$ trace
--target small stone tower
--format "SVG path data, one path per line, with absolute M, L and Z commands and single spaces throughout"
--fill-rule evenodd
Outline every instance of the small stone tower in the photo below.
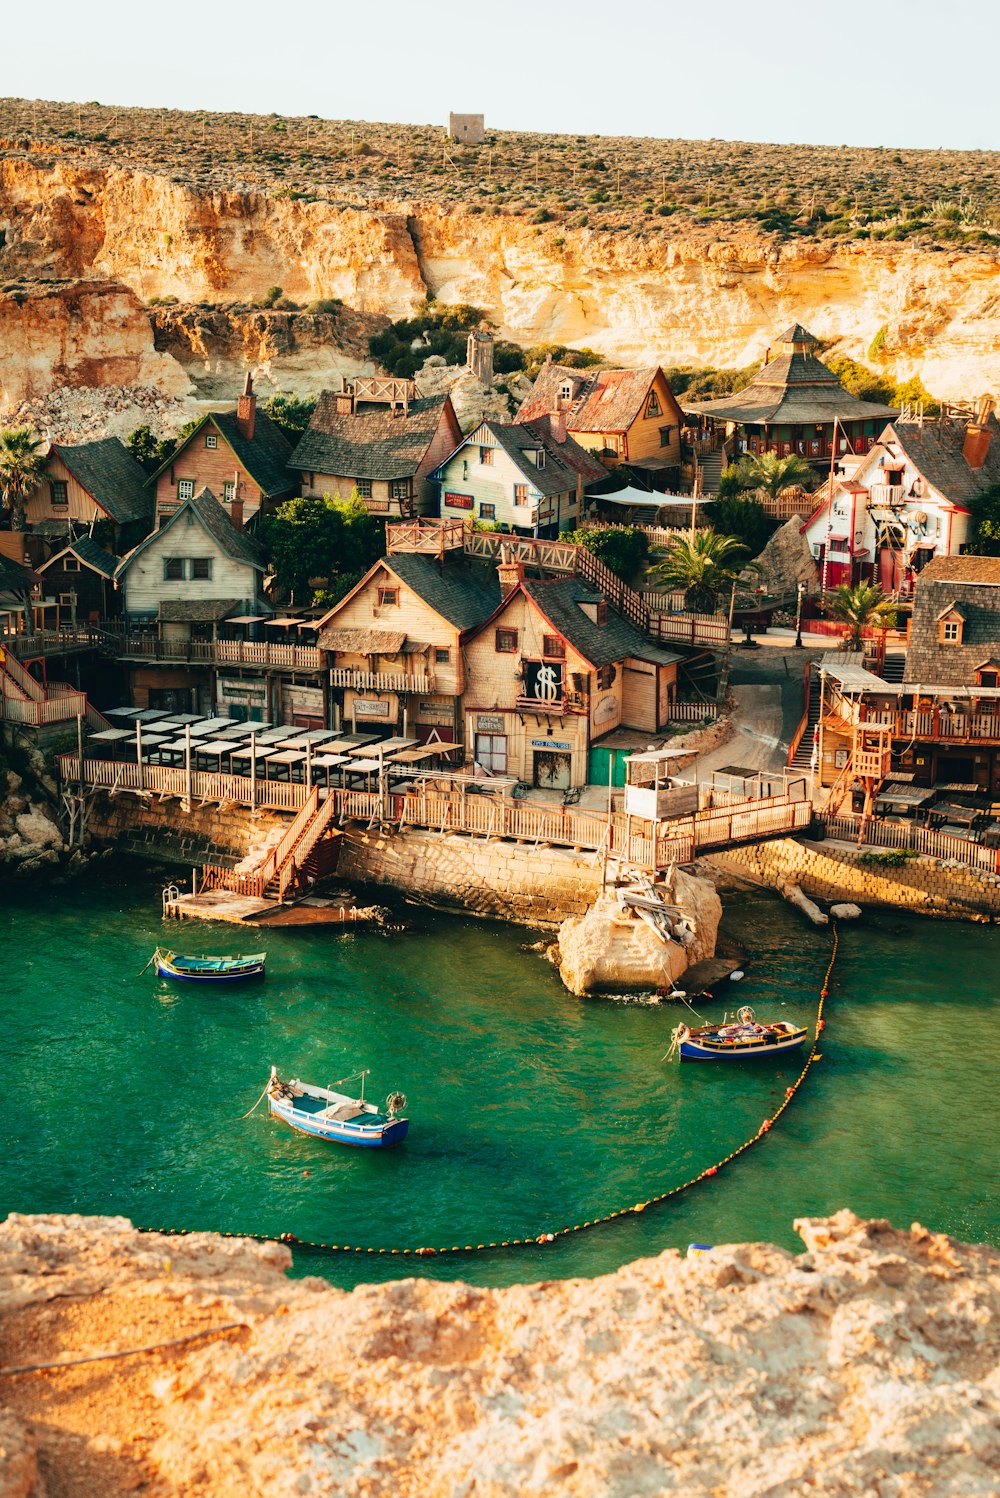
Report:
M 467 368 L 485 389 L 489 389 L 493 380 L 494 368 L 493 364 L 494 350 L 494 341 L 492 332 L 485 327 L 469 332 L 467 344 Z
M 485 137 L 485 117 L 481 114 L 470 114 L 449 112 L 448 132 L 449 138 L 461 143 L 471 145 L 481 145 Z

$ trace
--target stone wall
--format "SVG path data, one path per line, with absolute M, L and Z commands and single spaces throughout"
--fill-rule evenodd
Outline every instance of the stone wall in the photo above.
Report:
M 934 916 L 983 920 L 1000 918 L 1000 877 L 963 866 L 956 866 L 926 857 L 909 859 L 896 868 L 862 863 L 862 850 L 834 842 L 813 843 L 785 838 L 708 855 L 702 861 L 707 869 L 737 876 L 775 889 L 794 882 L 813 898 L 829 901 L 851 901 L 864 906 L 894 907 Z
M 269 810 L 250 811 L 247 807 L 207 804 L 184 813 L 175 799 L 147 801 L 132 794 L 111 795 L 102 791 L 88 809 L 86 829 L 95 842 L 156 861 L 183 862 L 196 865 L 208 862 L 230 862 L 244 857 L 251 847 L 260 844 L 276 826 L 287 827 L 292 815 Z
M 569 850 L 412 829 L 392 835 L 352 828 L 342 847 L 338 872 L 347 881 L 387 885 L 441 907 L 465 909 L 475 914 L 541 927 L 557 927 L 566 917 L 584 914 L 601 890 L 601 866 L 593 854 L 581 855 Z

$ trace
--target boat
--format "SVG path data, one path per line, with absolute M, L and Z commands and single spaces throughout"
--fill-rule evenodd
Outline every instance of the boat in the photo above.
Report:
M 158 976 L 185 981 L 212 983 L 235 982 L 265 976 L 266 953 L 226 956 L 203 955 L 199 956 L 180 954 L 157 947 L 151 960 Z
M 726 1015 L 721 1023 L 691 1028 L 682 1023 L 673 1030 L 668 1060 L 676 1053 L 681 1061 L 721 1061 L 746 1060 L 784 1054 L 802 1047 L 807 1035 L 806 1029 L 784 1021 L 758 1022 L 752 1009 L 744 1006 L 734 1016 Z
M 390 1093 L 382 1110 L 364 1099 L 364 1089 L 367 1070 L 339 1080 L 334 1087 L 360 1079 L 361 1089 L 358 1097 L 302 1082 L 298 1079 L 283 1081 L 273 1066 L 266 1091 L 270 1113 L 297 1131 L 332 1142 L 368 1148 L 388 1148 L 401 1143 L 408 1133 L 409 1119 L 399 1116 L 408 1103 L 401 1092 Z

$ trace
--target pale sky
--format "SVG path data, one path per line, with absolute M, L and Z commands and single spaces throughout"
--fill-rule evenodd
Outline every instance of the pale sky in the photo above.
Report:
M 301 0 L 295 4 L 179 0 L 163 5 L 106 0 L 82 7 L 77 0 L 51 0 L 45 5 L 18 4 L 5 18 L 0 68 L 0 94 L 24 97 L 420 123 L 445 123 L 449 109 L 485 112 L 488 127 L 553 132 L 887 146 L 1000 149 L 997 91 L 1000 15 L 999 0 L 782 0 L 753 4 L 745 0 L 572 0 L 509 0 L 487 5 L 470 0 Z

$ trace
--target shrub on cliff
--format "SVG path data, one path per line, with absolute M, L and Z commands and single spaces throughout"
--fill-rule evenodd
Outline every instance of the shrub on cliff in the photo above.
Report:
M 389 374 L 399 378 L 412 378 L 431 355 L 439 355 L 450 365 L 465 365 L 468 332 L 488 320 L 480 309 L 464 304 L 439 307 L 429 302 L 417 317 L 393 322 L 389 328 L 369 338 L 368 351 Z
M 308 426 L 316 406 L 316 401 L 302 398 L 289 394 L 279 393 L 268 398 L 261 403 L 261 409 L 283 432 L 293 444 L 297 442 Z

